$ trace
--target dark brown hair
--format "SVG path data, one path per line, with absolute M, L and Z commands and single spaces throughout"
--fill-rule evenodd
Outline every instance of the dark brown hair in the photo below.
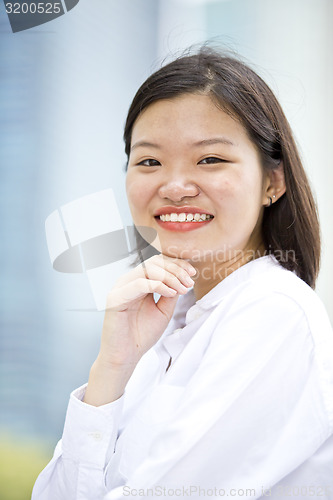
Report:
M 295 272 L 301 279 L 314 288 L 319 269 L 320 257 L 320 231 L 316 205 L 288 122 L 279 103 L 268 85 L 246 64 L 236 58 L 223 55 L 217 51 L 204 46 L 198 53 L 183 56 L 164 66 L 149 77 L 138 90 L 129 109 L 124 132 L 125 150 L 128 157 L 130 152 L 132 130 L 136 119 L 145 108 L 154 102 L 163 99 L 171 98 L 188 93 L 198 93 L 211 96 L 219 107 L 239 120 L 246 129 L 249 136 L 260 152 L 264 169 L 274 169 L 283 161 L 286 185 L 286 193 L 272 205 L 264 210 L 262 229 L 267 253 L 274 254 L 282 266 Z

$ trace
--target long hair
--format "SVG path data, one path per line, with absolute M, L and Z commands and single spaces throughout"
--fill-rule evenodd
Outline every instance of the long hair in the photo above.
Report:
M 164 66 L 149 77 L 138 90 L 129 109 L 124 131 L 125 151 L 129 157 L 133 125 L 142 111 L 155 101 L 171 98 L 185 94 L 201 94 L 210 96 L 219 107 L 241 122 L 249 136 L 260 152 L 263 168 L 269 170 L 276 168 L 283 161 L 286 186 L 286 192 L 272 205 L 264 209 L 262 229 L 266 252 L 274 255 L 283 267 L 292 271 L 313 288 L 319 271 L 320 257 L 320 234 L 317 210 L 307 177 L 302 164 L 290 126 L 279 103 L 271 90 L 258 74 L 237 58 L 226 56 L 208 47 L 202 47 L 198 53 L 183 56 Z

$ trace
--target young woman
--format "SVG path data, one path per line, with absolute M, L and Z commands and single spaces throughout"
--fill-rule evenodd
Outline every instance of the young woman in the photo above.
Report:
M 152 75 L 138 90 L 129 111 L 124 134 L 128 164 L 126 183 L 129 203 L 135 226 L 154 229 L 157 235 L 152 245 L 160 252 L 125 275 L 108 294 L 100 351 L 91 369 L 88 383 L 71 394 L 62 441 L 58 444 L 53 459 L 37 479 L 33 500 L 93 500 L 105 498 L 179 496 L 198 498 L 205 496 L 229 496 L 248 498 L 295 496 L 333 499 L 333 351 L 332 334 L 326 312 L 313 290 L 319 266 L 320 240 L 315 204 L 287 121 L 274 95 L 260 77 L 242 62 L 205 48 L 194 54 L 177 59 Z

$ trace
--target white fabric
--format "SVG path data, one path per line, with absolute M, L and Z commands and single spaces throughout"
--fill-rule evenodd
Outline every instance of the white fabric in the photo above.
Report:
M 71 395 L 62 441 L 58 444 L 52 461 L 40 475 L 34 489 L 33 500 L 100 500 L 107 494 L 106 499 L 177 497 L 201 498 L 206 497 L 262 498 L 280 499 L 286 497 L 333 499 L 333 336 L 327 315 L 322 304 L 314 292 L 293 273 L 282 268 L 273 257 L 266 256 L 249 263 L 235 271 L 195 304 L 193 290 L 179 300 L 173 318 L 158 344 L 142 358 L 128 384 L 125 393 L 119 400 L 99 408 L 92 407 L 82 402 L 84 386 Z M 166 371 L 171 356 L 172 366 Z

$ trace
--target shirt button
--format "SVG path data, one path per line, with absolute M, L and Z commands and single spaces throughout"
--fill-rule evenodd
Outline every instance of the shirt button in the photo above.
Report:
M 188 324 L 192 322 L 192 321 L 200 318 L 202 314 L 202 312 L 199 308 L 198 306 L 192 306 L 192 308 L 190 308 L 186 315 L 186 324 Z
M 88 434 L 93 440 L 97 441 L 101 441 L 103 438 L 103 434 L 97 431 L 93 432 L 92 432 Z

